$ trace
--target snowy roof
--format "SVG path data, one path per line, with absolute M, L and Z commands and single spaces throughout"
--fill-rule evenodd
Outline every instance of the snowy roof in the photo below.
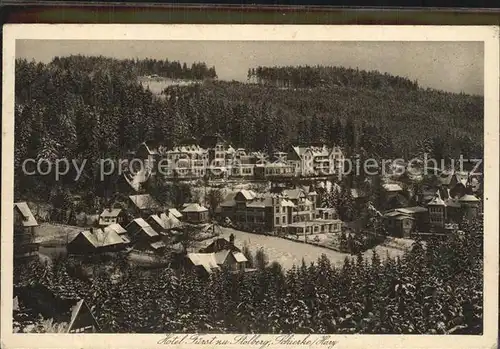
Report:
M 256 193 L 250 190 L 243 189 L 239 191 L 245 198 L 247 200 L 251 200 L 256 197 Z
M 215 253 L 189 253 L 185 256 L 196 266 L 201 266 L 209 273 L 211 273 L 213 269 L 219 269 L 215 256 Z
M 140 230 L 142 230 L 148 235 L 151 237 L 154 237 L 158 235 L 156 231 L 142 218 L 137 218 L 127 225 L 127 229 L 128 231 L 130 226 L 135 224 L 135 225 L 139 226 Z M 135 231 L 131 233 L 136 233 L 139 231 Z
M 103 217 L 116 217 L 121 213 L 122 209 L 120 208 L 115 208 L 111 209 L 107 208 L 102 212 L 100 216 Z
M 33 227 L 38 226 L 38 224 L 35 218 L 26 202 L 19 202 L 14 204 L 14 208 L 18 210 L 23 217 L 23 219 L 22 223 L 24 227 Z
M 193 204 L 189 204 L 183 208 L 182 212 L 204 212 L 208 211 L 208 209 L 201 205 L 197 203 L 191 203 Z
M 459 201 L 462 202 L 477 202 L 481 201 L 475 196 L 470 194 L 466 194 L 460 198 Z
M 181 218 L 183 216 L 182 213 L 181 213 L 175 208 L 170 208 L 169 207 L 168 212 L 175 216 L 175 218 Z
M 218 265 L 222 265 L 226 259 L 227 257 L 231 252 L 230 250 L 223 250 L 215 253 L 215 258 L 216 262 Z
M 114 223 L 104 228 L 104 230 L 105 232 L 111 230 L 115 231 L 118 234 L 124 234 L 127 232 L 126 229 L 121 226 L 121 225 L 117 223 Z
M 182 224 L 178 218 L 171 212 L 169 212 L 168 215 L 164 213 L 163 212 L 160 216 L 161 220 L 165 223 L 165 229 L 169 229 L 176 228 L 180 227 Z
M 165 222 L 156 214 L 154 215 L 150 215 L 147 220 L 150 222 L 153 221 L 157 224 L 163 229 L 167 229 L 166 226 Z
M 78 234 L 84 236 L 95 248 L 109 246 L 118 244 L 122 244 L 123 242 L 122 238 L 113 230 L 109 230 L 105 232 L 100 229 L 95 229 L 92 231 L 83 231 Z
M 233 255 L 236 261 L 240 263 L 243 262 L 247 262 L 248 260 L 243 253 L 239 252 L 234 252 L 233 250 Z

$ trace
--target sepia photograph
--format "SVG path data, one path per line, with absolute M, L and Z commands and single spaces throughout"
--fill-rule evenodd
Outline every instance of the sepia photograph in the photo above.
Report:
M 259 348 L 291 346 L 332 348 L 357 335 L 422 335 L 433 345 L 433 338 L 459 338 L 496 340 L 498 265 L 498 85 L 498 33 L 493 30 L 465 31 L 462 38 L 445 29 L 432 38 L 419 36 L 417 30 L 370 31 L 338 40 L 342 28 L 319 31 L 317 38 L 291 30 L 270 37 L 244 28 L 197 31 L 190 39 L 163 25 L 162 34 L 119 36 L 113 40 L 111 32 L 100 37 L 52 29 L 44 36 L 34 28 L 32 37 L 16 36 L 4 50 L 4 72 L 11 80 L 4 80 L 3 156 L 2 209 L 2 281 L 2 315 L 8 306 L 10 335 L 50 334 L 157 334 L 150 346 L 244 345 Z

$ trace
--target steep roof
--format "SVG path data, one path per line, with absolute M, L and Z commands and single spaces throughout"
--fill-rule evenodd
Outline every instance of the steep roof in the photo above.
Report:
M 231 252 L 230 250 L 223 250 L 215 253 L 215 258 L 216 262 L 218 265 L 222 265 L 225 261 L 228 256 Z
M 38 226 L 38 224 L 35 218 L 26 202 L 19 202 L 14 204 L 14 208 L 18 210 L 18 211 L 22 216 L 23 218 L 22 223 L 24 227 L 33 227 Z
M 297 146 L 292 146 L 293 151 L 297 154 L 299 158 L 302 158 L 303 154 L 309 149 L 307 147 Z
M 109 230 L 105 232 L 101 229 L 95 229 L 92 231 L 83 231 L 78 234 L 72 241 L 74 241 L 80 235 L 82 236 L 96 248 L 105 247 L 113 245 L 122 244 L 123 242 L 122 238 L 113 230 Z
M 243 189 L 239 191 L 247 200 L 251 200 L 256 197 L 256 193 L 251 190 L 250 190 Z
M 156 209 L 160 208 L 160 206 L 153 197 L 149 194 L 137 194 L 139 195 L 135 195 L 129 196 L 129 197 L 132 202 L 137 208 L 141 210 L 148 209 Z
M 168 211 L 170 213 L 176 218 L 178 218 L 178 219 L 182 217 L 183 216 L 182 213 L 181 213 L 175 208 L 169 208 Z
M 104 230 L 105 232 L 111 230 L 115 231 L 118 234 L 124 234 L 127 232 L 126 229 L 121 226 L 121 225 L 117 223 L 114 223 L 104 228 Z
M 147 221 L 151 222 L 151 221 L 156 223 L 157 224 L 163 229 L 167 229 L 166 224 L 157 214 L 153 214 L 155 215 L 150 215 L 147 220 Z
M 161 214 L 160 217 L 163 222 L 164 222 L 166 229 L 171 229 L 180 227 L 182 224 L 178 218 L 171 212 L 170 213 L 170 210 L 168 214 L 164 213 Z
M 77 301 L 77 303 L 72 307 L 71 308 L 71 313 L 69 325 L 67 329 L 68 333 L 73 331 L 76 326 L 78 325 L 80 314 L 82 314 L 86 311 L 88 313 L 91 319 L 92 324 L 96 327 L 97 330 L 100 330 L 100 327 L 90 308 L 88 306 L 83 299 L 81 299 Z
M 196 266 L 200 266 L 204 268 L 208 273 L 211 273 L 213 269 L 221 269 L 218 265 L 215 257 L 215 253 L 189 253 L 185 256 Z
M 136 226 L 140 229 L 132 232 L 134 234 L 138 233 L 141 230 L 151 237 L 159 236 L 158 235 L 158 233 L 142 218 L 137 218 L 130 222 L 126 228 L 128 232 L 130 229 L 130 227 Z
M 248 260 L 243 253 L 239 252 L 234 252 L 233 250 L 233 255 L 236 261 L 240 263 L 243 262 L 247 262 Z

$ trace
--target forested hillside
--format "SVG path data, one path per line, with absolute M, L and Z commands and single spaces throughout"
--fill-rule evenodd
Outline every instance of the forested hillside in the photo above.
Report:
M 383 88 L 404 88 L 414 90 L 418 89 L 418 83 L 409 79 L 397 76 L 393 76 L 387 73 L 383 74 L 376 71 L 368 71 L 349 68 L 330 66 L 326 67 L 322 66 L 306 66 L 266 67 L 258 66 L 260 67 L 248 69 L 247 77 L 249 81 L 277 86 L 299 88 L 309 87 L 332 86 L 366 87 L 378 89 Z
M 46 64 L 16 60 L 15 153 L 16 189 L 30 190 L 37 186 L 51 187 L 55 184 L 46 178 L 22 177 L 20 165 L 25 158 L 53 158 L 87 159 L 87 171 L 78 184 L 83 188 L 95 184 L 96 172 L 92 173 L 90 164 L 96 165 L 99 158 L 119 156 L 145 140 L 155 140 L 168 146 L 188 137 L 196 137 L 206 133 L 219 133 L 237 147 L 270 151 L 285 148 L 296 142 L 324 142 L 344 145 L 351 154 L 363 148 L 368 154 L 379 157 L 411 156 L 429 152 L 437 158 L 477 155 L 482 154 L 483 132 L 483 97 L 419 89 L 415 83 L 395 77 L 379 74 L 380 86 L 372 83 L 375 73 L 359 73 L 367 82 L 345 83 L 358 74 L 342 68 L 334 69 L 336 78 L 345 74 L 344 83 L 311 88 L 283 88 L 274 86 L 233 82 L 213 81 L 215 70 L 201 63 L 188 69 L 186 65 L 178 62 L 156 61 L 119 60 L 101 57 L 72 56 L 65 58 L 55 58 L 53 62 Z M 162 96 L 157 96 L 138 83 L 137 76 L 151 74 L 180 78 L 208 78 L 195 85 L 167 88 Z M 322 76 L 333 68 L 319 70 Z M 260 79 L 269 79 L 266 74 L 260 74 Z

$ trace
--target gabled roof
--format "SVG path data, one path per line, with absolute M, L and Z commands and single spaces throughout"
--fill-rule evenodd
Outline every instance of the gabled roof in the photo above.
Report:
M 216 252 L 215 255 L 215 259 L 217 264 L 220 265 L 224 264 L 225 261 L 228 256 L 231 252 L 230 250 L 221 250 L 223 251 Z
M 104 228 L 105 233 L 106 232 L 110 230 L 112 230 L 116 232 L 118 234 L 123 234 L 127 233 L 126 229 L 121 226 L 121 225 L 117 223 L 114 223 Z
M 38 226 L 38 224 L 35 218 L 26 202 L 19 202 L 14 204 L 14 208 L 18 210 L 18 211 L 22 216 L 23 218 L 22 223 L 24 227 L 33 227 Z
M 208 209 L 201 205 L 197 203 L 191 203 L 193 204 L 189 204 L 181 211 L 185 213 L 192 212 L 204 212 L 208 211 Z
M 243 253 L 239 252 L 234 252 L 234 251 L 232 252 L 235 259 L 238 263 L 247 262 L 248 262 L 248 260 Z
M 163 229 L 167 229 L 165 222 L 156 214 L 152 215 L 151 215 L 147 218 L 147 222 L 154 222 Z
M 168 215 L 164 213 L 163 213 L 160 215 L 160 219 L 164 222 L 166 228 L 164 229 L 171 229 L 180 227 L 182 224 L 178 218 L 171 212 L 169 212 Z
M 122 211 L 122 209 L 120 208 L 113 208 L 111 209 L 107 208 L 101 213 L 100 217 L 117 217 Z
M 292 146 L 293 151 L 296 153 L 299 158 L 302 158 L 303 154 L 309 149 L 307 147 L 297 146 Z
M 200 266 L 204 268 L 208 273 L 211 273 L 213 269 L 221 269 L 218 265 L 215 257 L 215 253 L 189 253 L 185 256 L 196 266 Z
M 123 242 L 122 238 L 113 230 L 109 230 L 105 232 L 101 229 L 95 229 L 92 231 L 83 231 L 78 234 L 72 241 L 72 242 L 76 240 L 79 236 L 83 236 L 90 244 L 96 248 L 105 247 L 113 245 L 122 244 Z
M 247 200 L 251 200 L 255 198 L 256 197 L 256 193 L 250 190 L 243 189 L 239 191 L 245 198 Z
M 126 228 L 128 232 L 132 226 L 136 226 L 140 229 L 132 232 L 134 234 L 138 233 L 141 230 L 151 237 L 159 236 L 158 235 L 158 233 L 142 218 L 137 218 L 130 222 Z
M 178 219 L 182 217 L 183 216 L 182 213 L 181 213 L 175 208 L 169 208 L 168 211 L 170 213 L 176 218 Z
M 87 312 L 90 316 L 94 326 L 95 326 L 97 330 L 100 330 L 100 327 L 90 308 L 88 306 L 83 299 L 81 299 L 77 301 L 77 302 L 71 309 L 71 316 L 68 328 L 67 329 L 67 333 L 69 333 L 73 330 L 77 323 L 79 319 L 79 315 L 83 312 Z
M 153 197 L 149 194 L 138 194 L 140 195 L 135 195 L 129 196 L 129 197 L 132 202 L 137 208 L 141 210 L 148 209 L 156 209 L 160 208 L 160 206 Z

